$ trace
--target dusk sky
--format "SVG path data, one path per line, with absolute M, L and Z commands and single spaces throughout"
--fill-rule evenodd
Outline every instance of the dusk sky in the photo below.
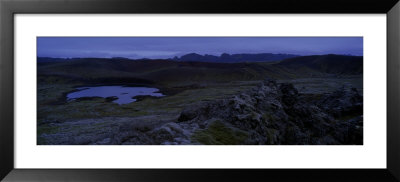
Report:
M 123 57 L 135 59 L 142 58 L 170 58 L 190 53 L 218 55 L 225 53 L 233 54 L 242 53 L 280 53 L 304 55 L 339 54 L 346 54 L 363 56 L 363 37 L 37 37 L 37 57 L 58 57 L 63 58 L 86 57 L 99 57 L 103 58 L 118 57 Z

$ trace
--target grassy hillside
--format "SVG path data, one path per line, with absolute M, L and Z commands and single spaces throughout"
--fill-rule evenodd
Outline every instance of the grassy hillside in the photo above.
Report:
M 340 74 L 363 74 L 363 56 L 355 56 L 333 55 L 324 55 L 320 56 L 316 55 L 314 56 L 305 56 L 292 58 L 281 61 L 278 65 L 284 67 L 291 69 L 295 71 L 303 69 L 307 69 L 316 70 L 323 73 Z
M 198 83 L 203 82 L 222 82 L 234 80 L 257 80 L 262 79 L 267 76 L 273 76 L 273 72 L 270 71 L 270 67 L 266 67 L 255 63 L 216 63 L 194 62 L 181 62 L 162 60 L 150 60 L 136 61 L 126 60 L 104 59 L 79 59 L 69 61 L 49 63 L 41 63 L 38 67 L 38 76 L 49 76 L 47 75 L 59 76 L 72 80 L 93 83 L 128 83 L 161 84 L 165 85 L 174 84 L 182 84 L 190 82 L 194 82 Z M 286 76 L 282 74 L 281 76 Z
M 181 62 L 165 60 L 143 60 L 137 61 L 122 59 L 101 59 L 97 58 L 75 59 L 60 61 L 42 63 L 38 63 L 38 76 L 49 76 L 47 75 L 59 76 L 73 80 L 91 83 L 142 83 L 149 84 L 154 83 L 167 85 L 172 84 L 181 84 L 191 82 L 201 83 L 218 82 L 248 80 L 260 80 L 266 77 L 281 79 L 285 79 L 307 77 L 311 74 L 315 75 L 328 74 L 358 74 L 362 73 L 362 57 L 331 55 L 326 55 L 322 56 L 306 56 L 287 59 L 280 62 L 258 62 L 236 63 L 219 63 L 197 62 Z

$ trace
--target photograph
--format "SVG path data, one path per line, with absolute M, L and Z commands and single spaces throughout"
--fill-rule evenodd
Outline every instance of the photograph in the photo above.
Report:
M 221 36 L 209 37 L 86 37 L 57 37 L 37 36 L 36 40 L 37 68 L 37 131 L 37 145 L 363 145 L 363 37 L 348 36 L 304 37 L 225 37 Z

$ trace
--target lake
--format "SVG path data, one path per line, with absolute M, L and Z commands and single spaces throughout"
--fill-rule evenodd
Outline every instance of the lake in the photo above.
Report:
M 78 91 L 67 94 L 67 100 L 71 100 L 86 97 L 102 97 L 104 98 L 116 96 L 118 99 L 112 101 L 115 103 L 122 104 L 126 104 L 137 101 L 135 100 L 138 100 L 131 97 L 140 96 L 150 96 L 159 97 L 166 96 L 161 93 L 159 93 L 159 89 L 155 88 L 141 87 L 137 87 L 115 86 L 97 86 L 95 87 L 82 87 L 76 88 L 79 90 Z

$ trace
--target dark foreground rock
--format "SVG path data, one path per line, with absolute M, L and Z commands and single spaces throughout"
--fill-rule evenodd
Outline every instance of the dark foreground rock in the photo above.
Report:
M 231 98 L 218 100 L 199 104 L 199 105 L 184 109 L 179 118 L 177 123 L 174 123 L 175 128 L 181 128 L 173 132 L 169 132 L 172 128 L 162 132 L 154 132 L 153 135 L 166 134 L 162 143 L 169 144 L 185 144 L 189 143 L 208 144 L 281 144 L 294 145 L 315 144 L 319 145 L 332 144 L 363 144 L 363 123 L 362 112 L 363 100 L 357 90 L 341 88 L 337 91 L 317 97 L 313 96 L 300 95 L 296 89 L 290 84 L 279 84 L 272 80 L 266 80 L 256 88 Z M 186 134 L 182 133 L 186 130 Z M 179 142 L 183 141 L 187 143 Z

